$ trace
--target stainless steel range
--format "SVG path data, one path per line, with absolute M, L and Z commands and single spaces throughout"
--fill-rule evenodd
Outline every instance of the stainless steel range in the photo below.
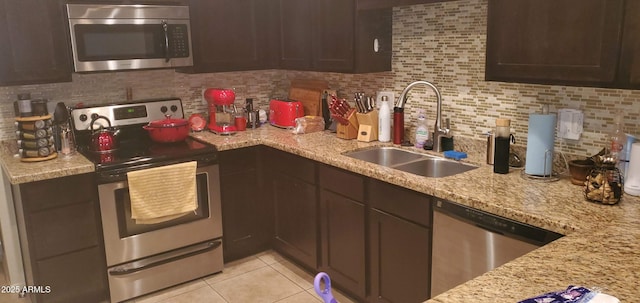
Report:
M 173 118 L 184 118 L 180 99 L 166 99 L 71 109 L 71 118 L 77 145 L 80 152 L 95 163 L 106 255 L 111 302 L 119 302 L 223 270 L 221 208 L 217 151 L 215 147 L 189 137 L 184 142 L 170 143 L 154 143 L 142 127 L 151 121 L 164 118 L 166 114 L 171 114 Z M 127 176 L 128 172 L 192 161 L 197 161 L 196 185 L 198 207 L 194 212 L 165 222 L 154 224 L 138 224 L 132 218 Z M 97 152 L 90 148 L 92 133 L 90 125 L 107 127 L 108 119 L 114 131 L 117 135 L 119 148 L 105 152 Z

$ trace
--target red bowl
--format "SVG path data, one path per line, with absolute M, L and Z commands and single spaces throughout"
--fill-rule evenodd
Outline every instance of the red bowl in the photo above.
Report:
M 232 105 L 235 100 L 235 92 L 231 89 L 210 88 L 205 90 L 204 96 L 207 101 L 212 102 L 218 105 Z

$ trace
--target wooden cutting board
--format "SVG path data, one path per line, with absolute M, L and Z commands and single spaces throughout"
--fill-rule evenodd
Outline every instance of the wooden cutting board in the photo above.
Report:
M 321 91 L 309 90 L 310 89 L 298 88 L 292 87 L 289 92 L 289 99 L 300 101 L 302 103 L 305 115 L 317 116 L 321 116 Z
M 291 83 L 288 98 L 294 100 L 299 101 L 302 103 L 305 115 L 318 116 L 322 116 L 322 108 L 321 104 L 322 100 L 322 93 L 324 89 L 328 88 L 327 82 L 322 80 L 294 79 Z

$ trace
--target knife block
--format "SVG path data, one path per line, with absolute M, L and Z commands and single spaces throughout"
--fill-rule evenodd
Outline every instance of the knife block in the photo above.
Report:
M 337 137 L 343 139 L 357 139 L 358 133 L 359 125 L 355 110 L 352 110 L 348 117 L 349 124 L 345 125 L 341 123 L 338 123 L 336 131 L 337 131 Z
M 357 140 L 364 142 L 369 142 L 374 141 L 378 139 L 378 111 L 374 109 L 374 110 L 367 113 L 357 113 L 357 118 L 359 125 Z

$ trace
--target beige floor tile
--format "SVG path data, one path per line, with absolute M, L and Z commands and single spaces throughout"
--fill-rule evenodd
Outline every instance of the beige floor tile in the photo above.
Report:
M 283 259 L 276 263 L 269 265 L 279 272 L 305 290 L 312 289 L 313 287 L 314 276 L 309 273 L 298 267 L 292 263 Z
M 267 266 L 267 264 L 255 256 L 245 258 L 225 264 L 223 272 L 208 276 L 204 278 L 205 282 L 211 285 L 215 283 L 229 279 L 245 273 L 253 271 L 257 269 L 262 268 Z
M 344 294 L 336 289 L 332 287 L 332 294 L 335 300 L 339 303 L 358 303 L 358 301 Z M 316 294 L 314 289 L 308 289 L 310 290 L 306 290 L 306 292 L 317 298 L 321 302 L 323 301 L 322 300 L 319 295 Z
M 263 261 L 267 264 L 271 264 L 284 260 L 284 258 L 279 254 L 272 250 L 268 250 L 268 251 L 263 252 L 256 255 L 259 259 Z
M 184 293 L 178 296 L 173 297 L 161 302 L 162 303 L 227 303 L 218 293 L 208 286 L 205 286 L 200 288 Z
M 305 291 L 304 291 L 289 297 L 276 302 L 279 303 L 319 303 L 323 301 L 318 297 L 311 294 Z
M 212 284 L 213 289 L 222 295 L 224 299 L 231 303 L 247 303 L 245 302 L 257 303 L 261 302 L 270 303 L 286 298 L 304 290 L 296 285 L 274 269 L 270 267 L 264 267 L 236 277 Z
M 163 290 L 158 291 L 135 299 L 135 303 L 155 303 L 160 302 L 173 297 L 204 287 L 209 287 L 202 279 L 198 279 L 193 281 L 182 284 Z
M 355 300 L 344 294 L 332 287 L 332 293 L 334 297 L 338 302 L 339 303 L 357 303 L 359 302 Z
M 25 299 L 21 298 L 18 297 L 18 294 L 9 294 L 3 293 L 1 294 L 0 295 L 0 302 L 5 303 L 25 303 L 30 302 Z M 8 284 L 0 284 L 5 286 Z

